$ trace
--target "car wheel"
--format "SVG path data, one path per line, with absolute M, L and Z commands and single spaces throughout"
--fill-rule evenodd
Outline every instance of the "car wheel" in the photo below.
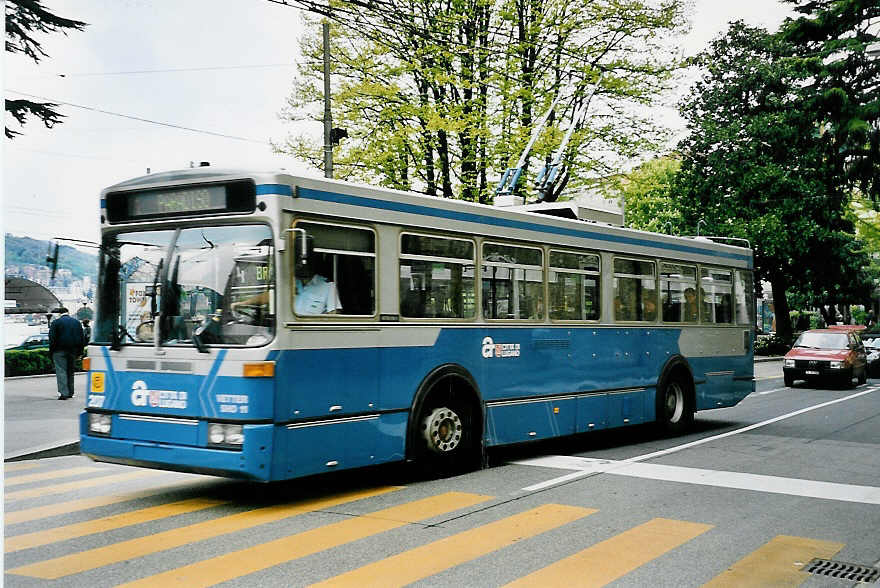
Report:
M 841 388 L 848 389 L 852 387 L 853 371 L 845 372 L 841 377 L 840 382 Z

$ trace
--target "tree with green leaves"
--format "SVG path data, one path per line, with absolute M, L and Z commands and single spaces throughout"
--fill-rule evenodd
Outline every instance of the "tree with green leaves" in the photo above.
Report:
M 738 22 L 696 59 L 706 72 L 693 88 L 681 108 L 691 134 L 678 146 L 683 159 L 674 190 L 685 226 L 694 232 L 702 225 L 704 234 L 748 239 L 754 248 L 756 278 L 771 282 L 777 316 L 789 316 L 787 293 L 795 291 L 817 304 L 864 298 L 866 283 L 861 268 L 867 262 L 846 214 L 851 194 L 829 168 L 825 140 L 816 126 L 809 83 L 812 60 L 802 58 L 796 45 L 784 38 Z M 781 320 L 777 330 L 783 338 L 791 337 L 791 325 Z
M 404 5 L 397 3 L 333 3 L 328 13 L 335 17 L 332 43 L 334 124 L 348 129 L 349 139 L 334 149 L 334 166 L 341 176 L 399 189 L 413 189 L 436 195 L 489 202 L 496 178 L 517 160 L 536 122 L 559 93 L 561 106 L 535 148 L 535 160 L 547 156 L 559 144 L 567 116 L 584 101 L 598 83 L 596 115 L 575 132 L 565 157 L 572 188 L 589 175 L 602 175 L 612 169 L 609 153 L 626 158 L 658 144 L 661 132 L 632 106 L 650 104 L 666 85 L 678 63 L 661 39 L 685 26 L 682 0 L 613 0 L 584 3 L 548 3 L 537 0 L 422 0 Z M 322 79 L 321 50 L 316 23 L 301 44 L 307 61 L 300 70 L 283 116 L 294 121 L 321 120 Z M 310 136 L 291 137 L 277 149 L 320 163 L 322 143 Z
M 619 201 L 624 209 L 626 226 L 636 229 L 668 234 L 678 234 L 684 223 L 678 206 L 678 202 L 673 192 L 676 186 L 676 177 L 681 167 L 681 160 L 676 156 L 663 156 L 644 162 L 628 173 L 616 176 L 603 188 L 608 198 Z
M 857 188 L 871 199 L 876 210 L 880 210 L 880 83 L 880 4 L 875 0 L 786 0 L 796 5 L 795 10 L 804 16 L 787 22 L 780 31 L 781 38 L 797 47 L 797 55 L 804 61 L 803 82 L 804 109 L 812 113 L 826 161 L 825 169 L 830 181 L 842 187 Z
M 5 5 L 6 51 L 14 54 L 19 53 L 28 57 L 37 63 L 43 58 L 48 56 L 42 48 L 41 43 L 34 37 L 35 33 L 47 33 L 62 32 L 66 34 L 69 29 L 82 30 L 87 23 L 58 16 L 43 7 L 40 0 L 6 0 Z M 5 109 L 20 125 L 24 125 L 28 116 L 34 116 L 41 120 L 48 129 L 60 122 L 64 115 L 55 110 L 58 105 L 53 103 L 44 103 L 23 99 L 5 99 Z M 5 136 L 10 139 L 22 133 L 10 129 L 7 125 L 5 129 Z

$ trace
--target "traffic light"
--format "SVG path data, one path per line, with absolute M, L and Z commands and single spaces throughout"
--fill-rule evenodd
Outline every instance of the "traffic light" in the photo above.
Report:
M 340 128 L 332 128 L 331 130 L 330 137 L 331 145 L 338 145 L 341 139 L 348 137 L 348 133 L 346 129 Z

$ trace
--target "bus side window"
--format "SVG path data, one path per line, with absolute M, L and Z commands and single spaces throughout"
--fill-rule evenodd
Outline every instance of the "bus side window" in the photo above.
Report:
M 731 270 L 702 267 L 701 272 L 701 282 L 700 291 L 703 309 L 703 318 L 704 322 L 724 324 L 733 322 L 733 299 Z
M 484 242 L 482 254 L 482 302 L 484 318 L 493 319 L 517 319 L 542 320 L 544 316 L 543 286 L 544 280 L 543 253 L 541 249 Z
M 599 320 L 599 273 L 600 263 L 598 255 L 567 252 L 551 250 L 550 255 L 549 291 L 550 301 L 550 318 L 554 320 Z
M 296 267 L 294 273 L 294 310 L 297 315 L 342 314 L 349 315 L 372 315 L 375 311 L 375 235 L 371 230 L 354 228 L 309 221 L 296 223 L 296 228 L 304 231 L 309 249 L 303 264 L 300 239 L 295 240 Z
M 616 258 L 614 262 L 614 317 L 616 321 L 655 321 L 657 317 L 656 306 L 657 294 L 655 272 L 655 266 L 654 262 Z
M 474 243 L 470 240 L 403 233 L 401 237 L 399 268 L 400 313 L 404 318 L 471 318 L 475 315 Z
M 696 267 L 670 263 L 661 263 L 660 270 L 660 291 L 662 311 L 662 320 L 666 322 L 679 323 L 696 323 L 699 315 L 699 309 L 696 298 Z

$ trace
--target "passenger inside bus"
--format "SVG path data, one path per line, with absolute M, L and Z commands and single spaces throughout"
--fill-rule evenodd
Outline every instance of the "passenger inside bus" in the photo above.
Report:
M 699 311 L 697 303 L 695 288 L 689 287 L 684 290 L 685 301 L 683 322 L 696 322 L 698 319 Z

